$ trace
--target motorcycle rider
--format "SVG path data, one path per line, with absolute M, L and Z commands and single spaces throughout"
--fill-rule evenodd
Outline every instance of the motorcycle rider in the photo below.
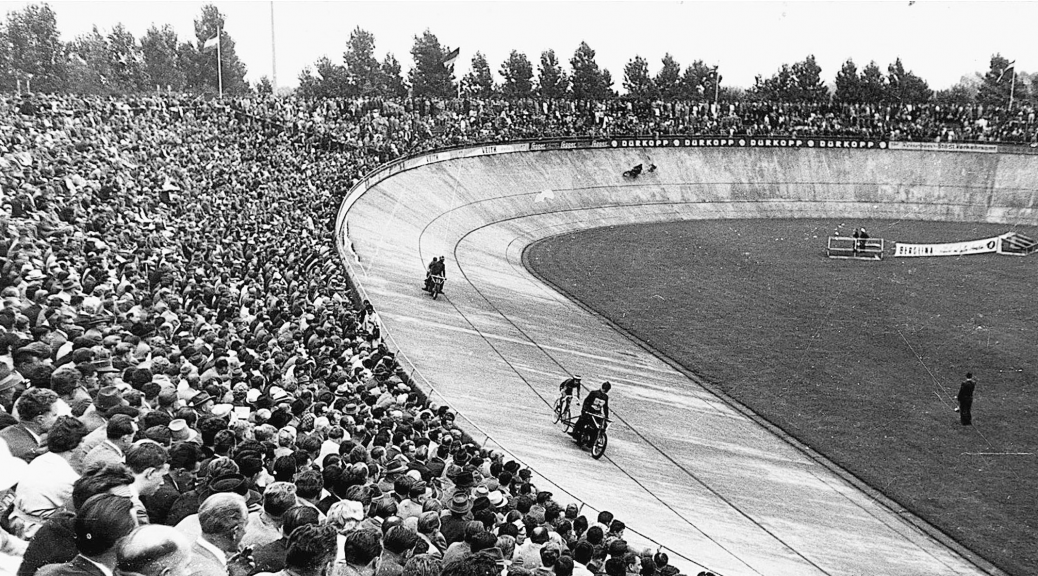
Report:
M 445 283 L 445 257 L 441 255 L 438 259 L 434 257 L 427 274 L 427 291 L 432 291 L 432 276 L 439 276 L 443 278 Z M 442 285 L 440 292 L 443 293 Z
M 437 261 L 437 257 L 434 256 L 430 263 L 427 267 L 427 272 L 423 289 L 428 292 L 431 292 L 432 288 L 432 284 L 431 280 L 432 270 Z
M 595 425 L 592 415 L 597 416 L 601 416 L 608 419 L 609 415 L 608 397 L 608 393 L 611 388 L 611 383 L 607 381 L 602 384 L 600 389 L 591 391 L 584 400 L 580 417 L 570 434 L 573 438 L 579 442 L 586 427 Z

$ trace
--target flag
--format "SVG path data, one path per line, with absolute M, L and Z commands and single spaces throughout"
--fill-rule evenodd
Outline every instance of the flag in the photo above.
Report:
M 1004 76 L 1009 70 L 1013 70 L 1015 67 L 1015 60 L 1008 64 L 1005 68 L 1003 68 L 999 76 L 995 82 L 1001 82 Z
M 202 48 L 203 52 L 208 52 L 217 49 L 219 45 L 219 39 L 220 35 L 218 34 L 204 43 Z
M 444 58 L 443 63 L 444 66 L 447 67 L 451 66 L 457 59 L 460 53 L 460 48 L 455 48 L 455 49 L 447 53 Z

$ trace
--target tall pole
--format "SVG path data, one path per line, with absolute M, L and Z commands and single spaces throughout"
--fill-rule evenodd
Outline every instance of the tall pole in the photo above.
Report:
M 218 27 L 217 43 L 218 65 L 218 80 L 219 96 L 221 100 L 223 93 L 222 76 L 222 50 L 221 52 L 222 29 Z
M 1013 106 L 1014 99 L 1015 83 L 1015 65 L 1013 69 L 1013 74 L 1011 82 L 1011 89 L 1009 105 L 1009 109 L 1012 110 Z
M 719 84 L 720 78 L 718 72 L 718 66 L 715 66 L 714 72 L 715 80 L 715 97 L 714 102 L 717 103 L 718 99 L 719 88 Z
M 276 59 L 275 37 L 274 20 L 274 2 L 271 0 L 270 4 L 271 24 L 271 43 L 272 65 L 272 74 L 273 91 L 276 96 L 278 84 L 277 82 Z

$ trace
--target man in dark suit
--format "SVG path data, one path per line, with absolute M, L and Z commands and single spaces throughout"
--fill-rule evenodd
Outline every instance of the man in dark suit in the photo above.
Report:
M 195 479 L 203 457 L 200 446 L 191 442 L 178 442 L 172 446 L 169 452 L 170 471 L 163 477 L 163 483 L 154 494 L 142 497 L 152 523 L 165 524 L 173 505 L 181 495 L 195 488 Z
M 53 390 L 42 388 L 30 388 L 17 400 L 15 408 L 20 422 L 16 425 L 7 427 L 0 432 L 0 437 L 6 441 L 13 456 L 29 462 L 47 451 L 45 445 L 46 434 L 61 415 L 63 402 L 59 402 L 59 398 Z
M 77 513 L 74 523 L 75 541 L 79 554 L 69 562 L 45 566 L 36 573 L 40 576 L 107 576 L 113 573 L 116 563 L 116 545 L 120 539 L 129 534 L 137 527 L 132 501 L 128 498 L 111 494 L 99 494 L 88 499 Z
M 960 421 L 963 426 L 971 425 L 972 417 L 971 410 L 976 382 L 974 381 L 972 373 L 966 373 L 966 380 L 961 383 L 959 391 L 956 398 L 958 402 L 958 410 L 960 414 Z

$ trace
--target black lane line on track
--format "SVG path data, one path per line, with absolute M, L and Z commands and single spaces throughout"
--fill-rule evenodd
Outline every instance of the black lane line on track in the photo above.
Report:
M 457 246 L 470 234 L 484 228 L 504 222 L 521 219 L 526 217 L 570 212 L 639 206 L 680 206 L 702 204 L 713 204 L 717 202 L 699 201 L 695 202 L 659 201 L 653 202 L 614 204 L 603 205 L 590 208 L 586 207 L 539 212 L 515 216 L 488 223 L 469 231 L 457 241 L 453 252 L 460 271 L 472 287 L 498 314 L 518 331 L 547 357 L 565 371 L 565 369 L 558 360 L 544 349 L 509 318 L 505 315 L 473 284 L 457 259 Z M 827 572 L 762 525 L 718 493 L 690 471 L 685 468 L 664 451 L 648 439 L 637 429 L 625 420 L 617 418 L 633 431 L 646 443 L 672 463 L 683 472 L 771 536 L 777 541 L 823 573 Z M 627 338 L 660 359 L 666 359 L 666 357 L 644 343 L 588 307 L 567 292 L 542 278 L 536 274 L 532 274 L 543 282 L 556 288 L 569 299 L 605 322 Z M 483 334 L 452 302 L 451 304 L 472 328 L 476 332 L 483 338 L 533 392 L 550 408 L 552 404 L 543 398 L 519 372 Z M 534 196 L 534 193 L 519 193 L 474 201 L 452 208 L 447 212 L 452 212 L 475 205 L 492 202 L 497 200 L 527 196 Z M 645 490 L 649 494 L 670 509 L 680 518 L 698 531 L 703 532 L 688 520 L 684 518 L 658 496 L 635 479 L 625 470 L 607 457 L 617 468 Z M 887 522 L 848 497 L 837 491 L 841 495 L 864 513 L 878 521 L 900 537 L 905 538 L 903 533 Z M 768 204 L 772 202 L 790 202 L 805 203 L 810 202 L 784 199 L 773 199 L 769 200 L 726 202 L 724 203 L 751 204 Z M 915 542 L 906 538 L 915 547 L 938 562 L 950 568 L 946 563 Z M 419 250 L 421 254 L 421 239 L 432 224 L 442 218 L 445 214 L 440 214 L 425 225 L 419 237 Z M 817 462 L 820 456 L 812 455 L 783 435 L 778 435 L 813 460 Z M 902 516 L 888 505 L 871 494 L 865 493 L 867 497 L 896 514 Z M 979 565 L 970 557 L 959 552 L 959 555 L 978 568 L 986 572 L 992 572 L 988 568 Z M 823 465 L 830 470 L 837 471 L 841 476 L 846 478 L 847 474 L 831 463 L 825 461 Z M 590 187 L 563 189 L 563 192 L 578 190 L 603 189 L 614 188 L 607 186 Z M 918 527 L 920 522 L 932 530 L 941 531 L 921 520 L 910 523 Z M 709 388 L 706 388 L 727 404 L 731 405 L 728 399 Z M 673 186 L 682 184 L 666 183 L 664 184 L 647 184 L 643 186 Z M 811 471 L 812 476 L 827 485 L 831 485 Z M 688 378 L 687 370 L 677 370 Z M 856 204 L 862 203 L 857 201 L 849 201 L 841 203 Z M 674 361 L 665 361 L 674 368 Z M 721 545 L 717 544 L 721 549 L 731 553 Z M 701 385 L 698 379 L 690 378 L 695 382 Z M 923 531 L 933 538 L 929 530 Z M 770 426 L 765 428 L 774 433 Z M 738 411 L 745 414 L 745 410 Z M 947 206 L 955 206 L 953 203 Z M 741 561 L 743 560 L 732 554 Z M 424 262 L 424 258 L 419 258 Z
M 614 414 L 615 418 L 623 423 L 630 429 L 646 444 L 659 453 L 669 462 L 762 531 L 770 536 L 788 550 L 821 573 L 829 575 L 830 573 L 807 557 L 740 508 L 733 502 L 722 495 L 689 470 L 683 466 L 623 418 Z M 492 225 L 525 217 L 518 216 L 483 225 L 467 232 L 456 243 L 452 252 L 455 257 L 455 263 L 468 283 L 495 312 L 519 332 L 545 356 L 566 372 L 565 367 L 499 309 L 481 290 L 474 285 L 457 258 L 457 247 L 472 233 Z M 708 535 L 701 529 L 674 509 L 670 504 L 665 501 L 613 460 L 606 457 L 614 466 L 643 490 L 670 510 L 679 518 L 720 548 L 758 574 L 762 574 L 751 566 L 743 559 Z M 470 326 L 548 408 L 552 406 L 551 402 L 543 397 L 510 361 L 504 355 L 468 318 L 448 297 L 448 300 L 458 313 Z M 430 226 L 440 218 L 442 214 L 428 222 L 419 236 L 419 260 L 424 264 L 424 257 L 421 252 L 421 239 Z M 644 205 L 684 205 L 688 202 L 666 202 L 664 203 L 647 203 Z M 451 211 L 483 202 L 477 201 L 455 207 Z M 587 208 L 555 211 L 555 212 L 582 211 Z M 697 565 L 702 566 L 693 560 L 685 558 Z M 526 196 L 532 194 L 520 194 L 515 196 Z

